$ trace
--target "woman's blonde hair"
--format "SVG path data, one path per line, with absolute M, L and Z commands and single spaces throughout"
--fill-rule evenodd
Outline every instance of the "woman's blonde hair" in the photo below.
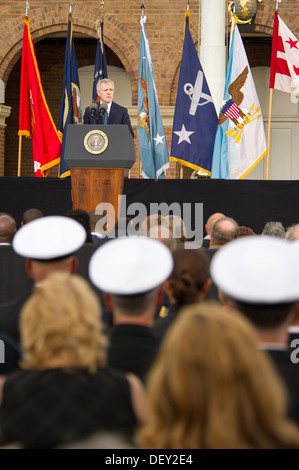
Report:
M 67 273 L 58 272 L 49 275 L 40 287 L 36 288 L 33 294 L 25 304 L 21 313 L 20 325 L 22 346 L 24 353 L 23 368 L 45 369 L 52 361 L 63 361 L 71 367 L 87 368 L 90 372 L 94 372 L 98 366 L 105 366 L 104 339 L 101 320 L 101 309 L 98 299 L 87 282 L 81 277 Z
M 138 445 L 144 448 L 180 449 L 249 448 L 299 448 L 299 428 L 286 419 L 286 398 L 284 388 L 266 354 L 258 348 L 255 334 L 248 322 L 235 311 L 225 312 L 216 302 L 204 302 L 186 307 L 168 332 L 156 361 L 148 378 L 148 422 L 137 436 Z

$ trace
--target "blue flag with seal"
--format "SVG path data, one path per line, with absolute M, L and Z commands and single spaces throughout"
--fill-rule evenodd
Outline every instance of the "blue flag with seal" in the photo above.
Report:
M 60 165 L 60 177 L 62 178 L 70 176 L 70 171 L 64 159 L 65 144 L 67 124 L 82 124 L 82 116 L 81 99 L 79 79 L 77 63 L 75 49 L 73 39 L 73 24 L 72 15 L 69 13 L 68 20 L 68 29 L 65 56 L 64 70 L 63 89 L 58 130 L 59 134 L 62 138 Z
M 156 179 L 165 177 L 164 171 L 169 167 L 169 152 L 167 146 L 165 134 L 160 111 L 152 61 L 150 51 L 148 40 L 146 34 L 144 25 L 146 21 L 146 17 L 142 14 L 141 21 L 140 49 L 139 64 L 138 108 L 138 134 L 141 164 L 142 164 L 142 174 L 144 178 Z
M 232 20 L 231 39 L 224 94 L 223 106 L 220 112 L 214 147 L 211 174 L 211 178 L 236 179 L 243 179 L 267 153 L 267 147 L 261 108 L 242 39 L 236 24 L 237 19 L 233 15 Z
M 97 91 L 96 86 L 98 81 L 102 79 L 108 78 L 106 59 L 105 47 L 103 37 L 103 28 L 104 22 L 101 18 L 100 27 L 98 33 L 99 37 L 97 41 L 97 45 L 95 63 L 93 85 L 92 102 L 99 102 L 100 100 L 99 96 L 97 95 Z
M 178 84 L 178 89 L 174 116 L 172 140 L 170 158 L 171 161 L 176 161 L 186 166 L 201 172 L 203 174 L 210 176 L 213 150 L 218 118 L 208 85 L 189 29 L 190 14 L 188 11 L 185 16 L 185 34 L 182 58 Z

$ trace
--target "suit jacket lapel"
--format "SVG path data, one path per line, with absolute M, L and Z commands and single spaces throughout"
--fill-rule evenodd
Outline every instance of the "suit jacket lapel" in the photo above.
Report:
M 115 114 L 115 106 L 114 102 L 112 102 L 110 111 L 108 119 L 108 124 L 110 124 L 114 122 Z

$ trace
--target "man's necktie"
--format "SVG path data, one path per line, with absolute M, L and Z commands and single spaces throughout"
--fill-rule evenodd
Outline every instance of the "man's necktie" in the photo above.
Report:
M 108 114 L 106 111 L 103 116 L 103 124 L 105 124 L 106 125 L 108 121 Z

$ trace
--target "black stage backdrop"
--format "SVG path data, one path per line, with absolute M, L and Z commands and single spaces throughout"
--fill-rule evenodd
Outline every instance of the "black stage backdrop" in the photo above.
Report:
M 179 202 L 181 206 L 185 203 L 203 203 L 203 222 L 205 223 L 208 217 L 215 212 L 221 212 L 237 221 L 239 225 L 245 225 L 250 227 L 257 233 L 261 233 L 266 221 L 281 221 L 285 228 L 294 223 L 299 223 L 299 181 L 271 181 L 249 180 L 212 180 L 208 179 L 176 180 L 133 180 L 127 179 L 124 185 L 124 193 L 127 198 L 127 206 L 134 202 L 143 202 L 149 211 L 150 202 L 164 202 L 168 204 Z
M 203 224 L 213 212 L 222 212 L 226 215 L 234 218 L 241 225 L 250 226 L 256 233 L 260 233 L 267 221 L 280 221 L 286 227 L 299 221 L 299 181 L 268 181 L 246 180 L 212 180 L 208 179 L 176 180 L 162 180 L 126 179 L 124 183 L 124 193 L 127 207 L 131 204 L 136 202 L 144 204 L 149 215 L 151 203 L 165 203 L 169 205 L 177 201 L 182 208 L 184 203 L 191 203 L 192 208 L 197 203 L 203 203 Z M 54 178 L 0 177 L 0 212 L 7 212 L 12 214 L 16 219 L 19 226 L 23 214 L 28 208 L 37 207 L 46 215 L 64 215 L 72 207 L 70 178 L 62 179 Z

